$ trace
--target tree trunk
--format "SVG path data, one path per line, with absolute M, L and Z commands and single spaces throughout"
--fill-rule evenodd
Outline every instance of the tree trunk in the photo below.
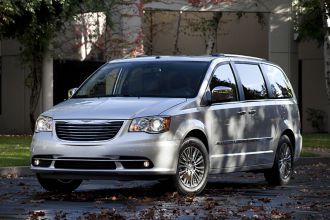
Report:
M 205 37 L 207 37 L 206 42 L 206 54 L 208 55 L 212 54 L 215 46 L 216 40 L 217 42 L 217 37 L 218 27 L 222 16 L 222 12 L 213 12 L 213 15 L 210 27 L 210 32 L 208 36 Z
M 30 69 L 31 73 L 30 74 L 30 84 L 31 94 L 30 99 L 29 114 L 31 131 L 34 132 L 35 120 L 36 122 L 35 114 L 39 99 L 40 95 L 41 87 L 41 59 L 37 57 L 34 57 L 31 64 Z
M 325 80 L 326 92 L 329 103 L 330 101 L 330 35 L 329 30 L 327 13 L 328 11 L 328 5 L 326 5 L 326 2 L 322 0 L 321 2 L 321 6 L 323 18 L 323 24 L 324 28 L 326 31 L 325 35 L 323 48 L 324 56 L 324 66 Z
M 324 42 L 324 63 L 325 79 L 325 83 L 327 96 L 329 103 L 330 101 L 330 43 L 329 34 L 326 34 L 326 38 Z
M 181 21 L 181 17 L 182 13 L 181 10 L 179 13 L 177 22 L 176 35 L 174 46 L 174 52 L 172 52 L 176 55 L 181 53 L 180 52 L 178 44 L 180 32 Z

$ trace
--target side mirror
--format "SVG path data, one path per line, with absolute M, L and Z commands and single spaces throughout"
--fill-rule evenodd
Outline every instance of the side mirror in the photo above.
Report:
M 71 98 L 78 89 L 79 88 L 73 88 L 69 90 L 68 91 L 68 98 Z
M 216 86 L 212 91 L 212 100 L 211 98 L 212 103 L 222 102 L 225 101 L 229 101 L 233 99 L 234 97 L 234 93 L 232 88 L 231 87 L 221 86 Z

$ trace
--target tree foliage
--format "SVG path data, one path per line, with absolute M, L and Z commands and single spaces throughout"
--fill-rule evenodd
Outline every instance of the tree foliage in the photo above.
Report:
M 325 35 L 327 30 L 323 23 L 323 16 L 326 12 L 322 6 L 323 0 L 299 0 L 296 5 L 297 9 L 296 31 L 299 35 L 299 40 L 315 40 L 320 44 L 318 45 L 323 45 Z M 325 4 L 328 6 L 329 8 L 329 4 Z M 327 16 L 329 15 L 327 12 Z
M 69 15 L 72 8 L 67 0 L 29 0 L 25 1 L 9 0 L 3 0 L 0 4 L 0 12 L 1 10 L 0 19 L 0 37 L 15 38 L 24 46 L 23 50 L 27 53 L 30 51 L 34 51 L 32 56 L 39 55 L 36 53 L 43 53 L 56 32 L 64 21 L 63 19 Z M 31 58 L 25 57 L 23 57 L 29 59 Z

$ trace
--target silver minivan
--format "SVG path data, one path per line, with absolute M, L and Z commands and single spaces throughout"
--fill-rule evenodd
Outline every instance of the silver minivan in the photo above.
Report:
M 106 63 L 93 74 L 77 89 L 70 90 L 70 98 L 41 114 L 37 120 L 31 148 L 31 170 L 35 172 L 40 183 L 47 191 L 70 192 L 78 188 L 83 179 L 155 179 L 170 181 L 180 194 L 198 194 L 204 189 L 209 175 L 230 172 L 244 171 L 263 172 L 268 183 L 275 185 L 287 184 L 292 176 L 294 163 L 299 157 L 302 145 L 300 130 L 300 117 L 296 99 L 289 81 L 282 69 L 276 65 L 258 58 L 234 55 L 219 54 L 211 56 L 192 57 L 178 56 L 155 56 L 116 60 Z

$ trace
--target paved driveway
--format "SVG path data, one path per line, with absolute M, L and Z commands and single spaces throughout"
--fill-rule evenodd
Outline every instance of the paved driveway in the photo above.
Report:
M 245 218 L 262 219 L 293 218 L 300 219 L 304 218 L 315 219 L 330 219 L 330 160 L 307 165 L 303 165 L 296 168 L 296 175 L 290 185 L 282 187 L 269 187 L 265 182 L 262 174 L 238 173 L 215 176 L 211 177 L 203 194 L 195 197 L 183 197 L 178 195 L 165 184 L 161 184 L 156 181 L 145 182 L 141 181 L 130 182 L 110 181 L 85 181 L 76 192 L 69 194 L 56 194 L 45 192 L 38 184 L 34 177 L 12 178 L 0 178 L 0 219 L 8 219 L 12 218 L 25 219 L 105 219 L 113 217 L 117 219 L 125 218 L 134 219 L 181 218 L 179 219 L 206 218 L 212 219 L 216 218 L 239 219 Z

